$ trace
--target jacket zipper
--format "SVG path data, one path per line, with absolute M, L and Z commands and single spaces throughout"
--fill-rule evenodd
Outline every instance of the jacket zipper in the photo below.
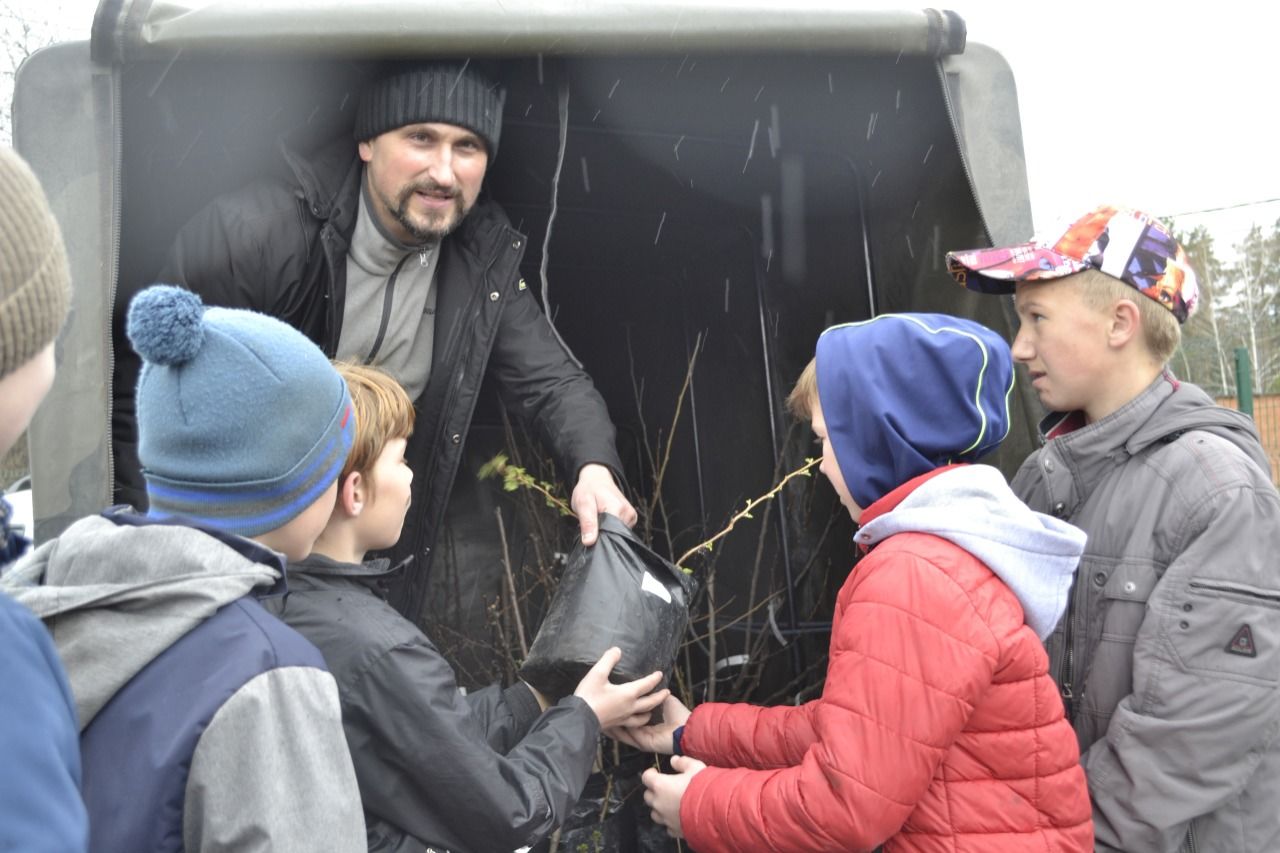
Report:
M 364 360 L 364 365 L 372 365 L 383 343 L 388 326 L 394 299 L 394 293 L 398 277 L 410 255 L 406 255 L 396 266 L 390 276 L 384 288 L 384 296 L 379 328 L 373 344 L 368 354 Z
M 470 328 L 474 328 L 478 323 L 483 311 L 484 303 L 480 296 L 480 289 L 471 295 L 471 303 L 463 307 L 458 315 L 459 319 L 449 331 L 450 339 L 444 351 L 447 364 L 454 349 L 460 350 L 457 355 L 459 363 L 458 371 L 442 402 L 441 412 L 442 416 L 440 427 L 434 446 L 440 446 L 449 440 L 448 414 L 452 409 L 465 378 L 467 366 L 461 352 L 462 329 L 461 318 L 471 316 Z M 418 524 L 412 554 L 423 555 L 423 566 L 430 565 L 424 552 L 429 533 L 427 524 Z M 423 494 L 423 501 L 430 499 L 429 490 L 434 489 L 434 483 L 424 483 Z M 485 273 L 485 280 L 492 265 L 492 261 Z
M 1187 845 L 1188 853 L 1198 853 L 1198 846 L 1194 829 L 1194 821 L 1188 825 L 1187 836 Z
M 1072 688 L 1075 627 L 1076 599 L 1079 589 L 1079 582 L 1069 599 L 1064 632 L 1065 653 L 1059 675 L 1060 692 L 1064 703 L 1065 714 L 1068 721 L 1074 723 L 1074 702 L 1075 698 Z
M 450 361 L 449 355 L 454 348 L 458 348 L 459 369 L 442 402 L 442 419 L 435 443 L 423 449 L 429 452 L 432 446 L 441 446 L 442 442 L 450 441 L 448 421 L 448 414 L 451 410 L 464 382 L 468 365 L 462 357 L 461 348 L 463 322 L 462 318 L 470 316 L 472 329 L 478 324 L 484 310 L 485 302 L 481 293 L 487 288 L 480 288 L 471 295 L 472 302 L 463 307 L 449 332 L 450 337 L 444 351 L 446 364 Z M 431 565 L 429 547 L 426 542 L 432 534 L 427 524 L 419 523 L 415 532 L 411 554 L 421 555 L 422 560 L 417 573 L 428 571 Z M 415 614 L 420 613 L 425 595 L 425 580 L 415 594 L 412 581 L 408 585 L 407 603 Z M 492 271 L 498 260 L 498 253 L 502 249 L 497 249 L 492 259 L 485 268 L 481 278 L 486 284 L 493 279 Z M 438 486 L 435 482 L 424 482 L 422 492 L 424 502 L 428 501 L 431 494 Z M 511 269 L 518 272 L 519 264 L 518 257 Z M 509 237 L 512 232 L 509 228 L 502 232 Z M 462 429 L 469 429 L 469 421 Z

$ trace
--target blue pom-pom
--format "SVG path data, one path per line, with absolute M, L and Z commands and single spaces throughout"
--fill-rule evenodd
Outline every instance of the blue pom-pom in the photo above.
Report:
M 204 330 L 202 320 L 204 307 L 198 295 L 188 290 L 173 285 L 154 285 L 137 293 L 132 300 L 127 313 L 126 332 L 135 351 L 147 362 L 164 365 L 176 365 L 186 362 L 197 354 L 204 343 Z

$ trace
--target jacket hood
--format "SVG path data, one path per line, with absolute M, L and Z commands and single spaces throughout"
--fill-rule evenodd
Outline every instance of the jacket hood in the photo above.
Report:
M 868 547 L 901 532 L 929 533 L 952 542 L 986 564 L 1015 594 L 1023 608 L 1026 621 L 1042 640 L 1053 631 L 1065 610 L 1069 591 L 1087 537 L 1083 531 L 1058 519 L 1031 510 L 1015 496 L 998 470 L 986 465 L 967 465 L 945 470 L 921 483 L 889 512 L 876 516 L 859 528 L 855 540 Z
M 46 622 L 68 674 L 82 730 L 120 689 L 159 654 L 222 607 L 259 587 L 270 587 L 282 577 L 281 557 L 247 540 L 229 537 L 225 540 L 195 528 L 166 524 L 146 524 L 138 516 L 93 516 L 81 520 L 19 561 L 4 576 L 0 586 Z
M 997 334 L 972 320 L 941 314 L 882 314 L 870 320 L 831 327 L 820 335 L 815 358 L 819 401 L 835 459 L 853 500 L 865 508 L 905 482 L 939 467 L 957 462 L 972 462 L 999 445 L 1010 428 L 1009 404 L 1015 379 L 1009 347 Z
M 345 225 L 354 223 L 356 211 L 353 204 L 344 204 L 348 200 L 355 202 L 359 196 L 353 191 L 355 184 L 363 174 L 363 164 L 358 156 L 356 144 L 347 136 L 328 140 L 308 155 L 303 153 L 297 139 L 286 137 L 278 140 L 277 146 L 289 172 L 294 179 L 312 213 L 322 219 L 336 218 L 341 220 L 340 231 L 346 234 Z
M 1234 444 L 1266 472 L 1270 472 L 1270 462 L 1263 447 L 1253 419 L 1238 411 L 1219 406 L 1204 390 L 1194 384 L 1176 381 L 1171 375 L 1165 374 L 1155 381 L 1169 384 L 1173 389 L 1159 404 L 1153 416 L 1134 432 L 1127 445 L 1129 452 L 1135 454 L 1156 441 L 1166 440 L 1169 436 L 1195 430 L 1210 432 Z

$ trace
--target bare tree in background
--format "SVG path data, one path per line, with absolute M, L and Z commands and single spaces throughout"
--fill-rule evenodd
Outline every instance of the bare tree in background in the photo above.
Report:
M 0 45 L 4 49 L 0 61 L 0 144 L 12 145 L 12 103 L 16 74 L 22 63 L 32 54 L 41 48 L 63 40 L 86 37 L 92 20 L 92 11 L 86 11 L 86 20 L 70 22 L 63 4 L 36 0 L 0 0 Z
M 1276 299 L 1280 296 L 1280 221 L 1268 232 L 1256 223 L 1237 249 L 1239 260 L 1234 269 L 1239 303 L 1240 345 L 1248 348 L 1253 365 L 1253 383 L 1255 392 L 1270 393 L 1275 391 L 1275 377 L 1280 371 L 1280 307 Z
M 1201 291 L 1201 303 L 1199 312 L 1188 321 L 1183 330 L 1183 344 L 1178 357 L 1184 378 L 1205 388 L 1216 395 L 1230 394 L 1232 375 L 1228 367 L 1229 358 L 1219 318 L 1219 287 L 1231 284 L 1225 277 L 1223 264 L 1216 254 L 1213 236 L 1204 225 L 1198 225 L 1189 233 L 1181 233 L 1174 226 L 1174 236 L 1184 248 L 1197 277 Z

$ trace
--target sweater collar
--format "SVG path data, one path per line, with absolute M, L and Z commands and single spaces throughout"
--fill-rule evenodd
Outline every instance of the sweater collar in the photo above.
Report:
M 429 242 L 419 245 L 410 245 L 400 240 L 387 229 L 374 211 L 366 171 L 362 171 L 356 227 L 353 233 L 349 250 L 350 257 L 363 269 L 370 274 L 383 276 L 391 274 L 407 255 L 416 254 L 422 255 L 424 267 L 431 255 L 439 251 L 439 242 Z

